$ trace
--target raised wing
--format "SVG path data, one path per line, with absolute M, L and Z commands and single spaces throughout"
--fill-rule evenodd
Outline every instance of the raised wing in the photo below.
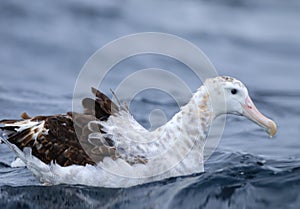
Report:
M 91 164 L 93 165 L 107 157 L 114 159 L 120 157 L 115 148 L 111 137 L 107 137 L 103 131 L 102 126 L 97 123 L 89 123 L 92 121 L 105 121 L 113 114 L 117 114 L 120 108 L 115 104 L 105 95 L 92 87 L 92 91 L 96 99 L 86 98 L 81 102 L 84 108 L 84 113 L 71 113 L 48 116 L 38 116 L 31 118 L 25 113 L 21 114 L 22 119 L 18 120 L 4 120 L 0 121 L 0 127 L 3 131 L 5 142 L 15 144 L 21 151 L 26 147 L 30 147 L 32 151 L 32 155 L 38 158 L 48 165 L 52 161 L 62 166 Z

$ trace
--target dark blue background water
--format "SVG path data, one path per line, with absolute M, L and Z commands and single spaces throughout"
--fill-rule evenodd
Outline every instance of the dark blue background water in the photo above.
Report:
M 160 0 L 151 1 L 123 0 L 53 1 L 13 1 L 0 1 L 0 118 L 17 118 L 21 112 L 26 111 L 31 115 L 61 113 L 71 110 L 72 94 L 77 75 L 89 56 L 106 43 L 124 35 L 148 31 L 171 33 L 187 39 L 202 49 L 216 66 L 220 74 L 237 77 L 248 86 L 250 93 L 258 108 L 277 122 L 279 128 L 277 136 L 271 140 L 257 126 L 242 118 L 230 116 L 218 149 L 205 165 L 206 173 L 193 176 L 171 179 L 126 189 L 111 189 L 62 185 L 46 187 L 40 185 L 26 168 L 11 168 L 7 165 L 14 159 L 14 155 L 4 144 L 0 145 L 0 208 L 239 208 L 300 208 L 300 138 L 299 108 L 300 104 L 300 2 L 296 0 L 226 0 L 176 1 Z M 156 102 L 155 94 L 146 96 L 142 94 L 137 98 L 133 112 L 137 119 L 145 126 L 149 126 L 147 113 L 154 108 L 162 108 L 168 117 L 179 109 L 174 103 L 167 101 Z M 145 67 L 180 68 L 177 62 L 149 57 L 124 64 L 124 68 L 134 71 Z M 110 86 L 118 85 L 116 79 L 112 75 L 101 89 L 108 94 Z M 200 85 L 194 78 L 183 76 L 194 90 Z M 122 76 L 122 72 L 115 75 Z

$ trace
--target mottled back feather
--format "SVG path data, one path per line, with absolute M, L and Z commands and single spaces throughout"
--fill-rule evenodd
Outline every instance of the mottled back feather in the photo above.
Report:
M 95 96 L 95 99 L 87 98 L 83 99 L 82 104 L 84 108 L 84 112 L 82 113 L 68 112 L 67 114 L 62 114 L 50 116 L 39 116 L 31 117 L 26 113 L 22 113 L 21 118 L 23 119 L 13 120 L 1 120 L 0 124 L 4 124 L 0 128 L 2 129 L 7 138 L 10 143 L 15 144 L 18 148 L 22 150 L 26 147 L 30 147 L 33 155 L 48 165 L 52 161 L 62 166 L 68 166 L 73 164 L 82 165 L 91 164 L 93 165 L 100 161 L 102 161 L 105 156 L 111 156 L 113 159 L 118 157 L 114 147 L 113 141 L 107 137 L 95 134 L 96 133 L 104 134 L 100 125 L 89 125 L 89 121 L 106 121 L 109 117 L 109 116 L 118 112 L 118 106 L 113 103 L 108 97 L 93 87 L 92 91 Z

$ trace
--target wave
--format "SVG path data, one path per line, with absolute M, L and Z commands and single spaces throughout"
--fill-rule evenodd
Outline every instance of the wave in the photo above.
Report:
M 125 189 L 115 189 L 91 187 L 78 185 L 74 186 L 67 185 L 45 186 L 34 185 L 18 186 L 5 185 L 0 188 L 0 207 L 3 208 L 107 208 L 298 208 L 300 204 L 299 183 L 300 185 L 300 163 L 299 158 L 282 160 L 270 159 L 266 159 L 248 154 L 242 153 L 218 152 L 207 163 L 207 170 L 205 173 L 188 176 L 172 178 L 161 181 L 133 187 Z M 15 178 L 21 178 L 16 175 Z

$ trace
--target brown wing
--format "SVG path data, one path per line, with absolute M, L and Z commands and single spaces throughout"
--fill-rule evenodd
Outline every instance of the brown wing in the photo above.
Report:
M 66 115 L 38 116 L 31 118 L 25 113 L 21 114 L 22 120 L 4 120 L 0 121 L 0 124 L 7 124 L 4 126 L 0 127 L 8 137 L 8 141 L 14 144 L 22 150 L 26 147 L 31 147 L 33 155 L 42 161 L 47 164 L 52 161 L 57 163 L 62 166 L 66 166 L 74 164 L 81 165 L 91 164 L 93 165 L 102 160 L 106 156 L 111 156 L 113 159 L 118 157 L 112 142 L 109 138 L 102 137 L 101 141 L 95 139 L 91 133 L 103 133 L 101 130 L 102 127 L 98 125 L 97 127 L 89 126 L 87 122 L 98 120 L 104 121 L 108 119 L 110 115 L 115 113 L 118 111 L 118 107 L 105 95 L 92 87 L 92 91 L 96 97 L 95 99 L 87 98 L 82 101 L 83 106 L 85 109 L 83 114 L 75 113 L 67 113 Z M 26 128 L 22 128 L 22 125 L 30 123 L 31 122 L 38 122 L 37 125 Z

